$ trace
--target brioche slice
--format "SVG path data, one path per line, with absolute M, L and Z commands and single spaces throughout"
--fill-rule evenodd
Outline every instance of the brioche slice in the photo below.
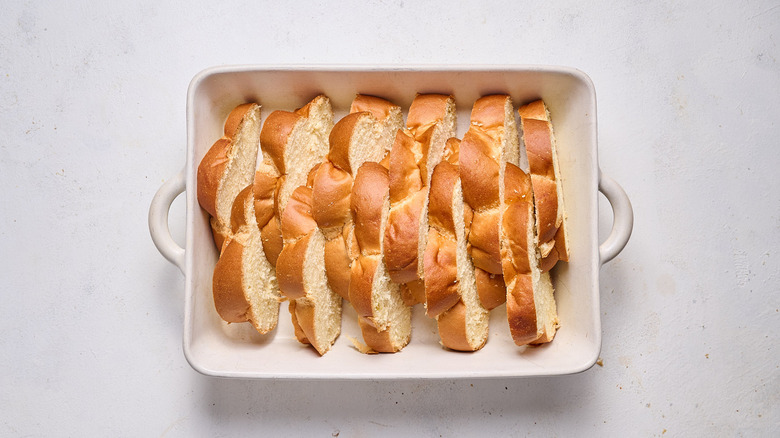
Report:
M 212 231 L 217 248 L 221 250 L 224 241 L 230 231 L 231 209 L 238 193 L 252 182 L 252 178 L 255 170 L 261 124 L 260 105 L 253 103 L 247 103 L 238 106 L 229 113 L 224 126 L 224 135 L 212 145 L 200 162 L 197 173 L 197 198 L 200 205 L 211 217 Z
M 328 137 L 333 126 L 333 113 L 329 99 L 324 94 L 316 97 L 305 106 L 292 112 L 278 110 L 271 113 L 267 118 L 260 133 L 260 143 L 263 155 L 263 161 L 258 167 L 255 177 L 255 194 L 258 223 L 263 235 L 263 244 L 268 260 L 275 264 L 283 245 L 281 234 L 281 218 L 292 192 L 298 187 L 305 184 L 310 169 L 323 160 L 328 150 Z
M 456 119 L 455 102 L 452 96 L 435 94 L 418 94 L 410 106 L 406 130 L 398 132 L 389 155 L 390 209 L 385 235 L 384 256 L 390 276 L 394 282 L 406 285 L 407 295 L 414 302 L 424 302 L 423 263 L 428 228 L 427 218 L 429 183 L 434 168 L 443 158 L 446 140 L 454 135 Z
M 504 202 L 502 206 L 501 250 L 502 256 L 502 266 L 507 287 L 507 314 L 511 335 L 517 345 L 546 343 L 552 340 L 559 325 L 553 288 L 549 272 L 542 271 L 540 264 L 540 255 L 536 242 L 534 200 L 531 177 L 514 164 L 506 164 Z
M 345 299 L 349 300 L 349 286 L 351 274 L 351 263 L 355 256 L 352 234 L 353 223 L 350 211 L 350 201 L 354 174 L 364 162 L 380 162 L 385 158 L 395 137 L 395 132 L 402 127 L 403 121 L 401 108 L 383 99 L 372 96 L 358 95 L 354 100 L 351 107 L 351 113 L 336 123 L 330 135 L 328 159 L 320 166 L 313 178 L 313 217 L 326 238 L 325 259 L 325 267 L 330 287 Z
M 289 307 L 297 339 L 303 343 L 311 344 L 320 355 L 326 354 L 340 334 L 341 326 L 342 298 L 330 289 L 324 270 L 324 252 L 325 238 L 312 217 L 312 189 L 306 186 L 300 186 L 292 193 L 282 217 L 282 231 L 284 246 L 278 258 L 276 268 L 282 294 L 291 301 Z
M 504 170 L 507 162 L 515 164 L 519 162 L 519 142 L 512 101 L 508 95 L 489 95 L 476 100 L 472 110 L 470 127 L 464 136 L 460 145 L 459 156 L 460 163 L 459 167 L 464 199 L 473 211 L 473 216 L 468 239 L 468 249 L 476 269 L 477 287 L 481 302 L 485 308 L 492 309 L 506 301 L 506 289 L 502 273 L 499 234 L 501 225 L 500 216 L 500 209 L 504 191 Z
M 518 108 L 523 134 L 523 140 L 528 158 L 535 202 L 536 216 L 537 243 L 542 257 L 542 271 L 548 271 L 560 260 L 565 262 L 569 260 L 568 241 L 562 184 L 554 134 L 549 112 L 543 100 L 538 100 Z
M 467 238 L 471 221 L 472 212 L 468 205 L 464 203 L 458 167 L 445 160 L 435 167 L 430 184 L 430 197 L 428 213 L 428 237 L 424 257 L 426 304 L 427 315 L 436 318 L 442 345 L 447 348 L 460 351 L 475 351 L 481 349 L 486 343 L 489 331 L 489 311 L 482 304 L 478 295 L 475 269 L 467 250 Z
M 280 298 L 274 267 L 266 258 L 263 250 L 260 230 L 257 225 L 254 207 L 253 186 L 249 185 L 238 194 L 232 208 L 231 221 L 231 231 L 225 241 L 222 253 L 216 264 L 213 277 L 213 295 L 217 312 L 227 323 L 250 321 L 258 332 L 266 333 L 277 327 Z
M 349 289 L 350 301 L 358 315 L 358 321 L 365 342 L 373 351 L 390 353 L 399 351 L 408 344 L 411 334 L 411 308 L 405 304 L 402 298 L 399 285 L 392 282 L 383 259 L 384 227 L 386 223 L 389 210 L 389 179 L 387 169 L 376 162 L 366 162 L 359 169 L 355 178 L 351 199 L 351 209 L 354 220 L 354 239 L 359 252 L 351 267 L 351 279 Z

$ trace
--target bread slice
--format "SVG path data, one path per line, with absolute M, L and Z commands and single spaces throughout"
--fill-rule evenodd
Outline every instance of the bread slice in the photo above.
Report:
M 500 216 L 500 209 L 504 191 L 504 170 L 507 162 L 515 164 L 519 162 L 519 140 L 511 98 L 506 95 L 489 95 L 476 100 L 472 110 L 470 127 L 462 139 L 459 152 L 460 174 L 464 199 L 473 211 L 473 218 L 470 229 L 468 249 L 476 269 L 477 287 L 481 302 L 485 308 L 492 309 L 506 301 L 506 289 L 502 273 L 499 234 L 501 225 Z
M 353 247 L 352 219 L 350 209 L 350 201 L 353 182 L 351 172 L 367 160 L 381 161 L 388 149 L 381 140 L 390 132 L 388 126 L 402 124 L 400 108 L 384 100 L 369 96 L 358 96 L 356 100 L 358 108 L 370 108 L 372 111 L 357 111 L 340 120 L 333 128 L 329 138 L 329 157 L 310 171 L 305 187 L 298 186 L 293 209 L 287 208 L 282 214 L 281 229 L 284 237 L 283 247 L 276 264 L 282 294 L 291 300 L 290 309 L 297 339 L 304 343 L 310 343 L 321 355 L 328 351 L 340 332 L 342 297 L 348 300 L 351 262 L 357 254 Z
M 354 239 L 359 253 L 351 266 L 351 279 L 349 289 L 350 301 L 358 315 L 358 321 L 365 342 L 373 351 L 392 353 L 400 350 L 407 345 L 411 336 L 411 308 L 405 304 L 402 298 L 399 285 L 391 281 L 383 256 L 384 230 L 389 211 L 389 178 L 387 169 L 376 162 L 366 162 L 359 169 L 355 178 L 351 199 L 351 209 L 354 220 Z
M 298 187 L 305 184 L 310 169 L 323 160 L 328 150 L 328 137 L 333 126 L 333 113 L 329 99 L 323 95 L 319 95 L 303 107 L 292 112 L 278 110 L 271 113 L 264 123 L 259 137 L 264 161 L 258 166 L 255 181 L 256 208 L 258 213 L 258 226 L 262 229 L 264 250 L 269 261 L 275 263 L 282 248 L 281 219 L 288 201 L 293 191 Z
M 535 200 L 536 216 L 537 241 L 542 257 L 542 271 L 549 271 L 559 260 L 568 261 L 569 257 L 566 218 L 560 169 L 552 123 L 548 109 L 541 99 L 518 108 L 523 132 L 523 139 L 528 159 Z
M 280 298 L 274 267 L 267 259 L 263 250 L 260 230 L 257 225 L 254 207 L 253 186 L 249 185 L 237 195 L 232 209 L 231 222 L 231 231 L 225 241 L 221 255 L 216 264 L 213 277 L 213 293 L 215 306 L 219 315 L 227 322 L 251 322 L 258 332 L 266 333 L 277 327 Z
M 469 229 L 472 213 L 468 205 L 464 203 L 458 166 L 445 161 L 437 165 L 433 172 L 430 184 L 430 197 L 428 213 L 428 237 L 424 257 L 426 304 L 427 315 L 436 318 L 442 345 L 453 350 L 466 351 L 475 351 L 481 349 L 486 343 L 489 331 L 489 311 L 482 304 L 478 295 L 475 269 L 467 250 Z
M 312 189 L 305 186 L 299 186 L 290 197 L 282 218 L 282 228 L 284 247 L 279 256 L 276 267 L 281 291 L 290 302 L 289 308 L 297 338 L 300 342 L 312 345 L 321 356 L 331 348 L 340 333 L 341 323 L 342 299 L 329 288 L 323 267 L 325 238 L 313 220 L 312 211 Z
M 353 223 L 350 211 L 350 201 L 354 174 L 364 162 L 380 162 L 385 158 L 395 137 L 395 132 L 403 126 L 402 112 L 400 107 L 380 98 L 372 96 L 358 95 L 354 100 L 351 107 L 351 113 L 342 119 L 334 126 L 329 139 L 330 148 L 327 159 L 319 168 L 313 178 L 313 216 L 326 238 L 325 267 L 330 287 L 345 299 L 349 300 L 350 266 L 355 256 L 353 248 L 352 235 Z
M 434 168 L 443 158 L 446 140 L 454 135 L 456 122 L 455 102 L 452 96 L 436 94 L 418 94 L 410 106 L 406 130 L 398 133 L 389 154 L 390 210 L 384 240 L 384 256 L 390 276 L 394 282 L 405 285 L 407 300 L 413 302 L 424 302 L 423 263 L 428 228 L 427 218 L 429 183 Z
M 501 248 L 503 272 L 507 287 L 507 313 L 511 335 L 517 345 L 545 343 L 552 340 L 559 325 L 553 288 L 549 272 L 543 271 L 540 266 L 541 257 L 536 242 L 536 222 L 534 211 L 534 200 L 531 177 L 514 164 L 506 164 L 504 201 L 502 208 Z
M 245 103 L 234 108 L 228 116 L 224 126 L 224 135 L 212 145 L 200 162 L 197 173 L 197 196 L 199 204 L 211 217 L 211 224 L 216 247 L 221 250 L 224 241 L 230 231 L 231 209 L 238 193 L 252 182 L 255 169 L 261 125 L 261 107 L 255 103 Z

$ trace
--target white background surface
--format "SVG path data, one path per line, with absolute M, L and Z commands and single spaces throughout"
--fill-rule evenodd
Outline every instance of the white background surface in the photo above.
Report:
M 445 2 L 423 6 L 411 1 L 343 2 L 338 6 L 283 5 L 279 2 L 191 2 L 185 7 L 146 1 L 127 4 L 14 2 L 4 5 L 0 25 L 0 269 L 3 293 L 0 326 L 0 436 L 220 436 L 253 435 L 374 436 L 536 435 L 541 436 L 776 436 L 780 429 L 778 332 L 780 328 L 780 124 L 780 49 L 780 4 L 773 2 L 652 2 L 544 3 L 486 2 L 463 7 Z M 203 377 L 191 369 L 182 355 L 183 277 L 152 245 L 146 222 L 149 203 L 156 189 L 184 165 L 186 89 L 193 75 L 212 65 L 253 63 L 464 64 L 552 64 L 578 67 L 591 77 L 597 89 L 601 169 L 622 184 L 635 206 L 635 231 L 625 251 L 601 270 L 603 365 L 573 376 L 502 380 L 382 382 L 288 382 L 225 380 Z M 175 239 L 183 241 L 184 205 L 180 197 L 170 213 Z M 602 240 L 610 228 L 610 210 L 602 205 Z

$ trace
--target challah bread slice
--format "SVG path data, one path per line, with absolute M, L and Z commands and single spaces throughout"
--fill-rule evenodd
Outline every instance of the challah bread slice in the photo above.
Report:
M 253 186 L 249 185 L 239 193 L 232 208 L 231 221 L 231 231 L 226 239 L 221 255 L 216 264 L 213 277 L 213 296 L 218 314 L 227 322 L 251 322 L 258 332 L 266 333 L 277 327 L 280 297 L 274 267 L 266 258 L 263 250 L 260 230 L 257 225 L 254 208 Z
M 327 159 L 319 168 L 313 178 L 313 216 L 326 238 L 325 267 L 330 287 L 345 299 L 349 300 L 350 267 L 355 254 L 352 239 L 352 217 L 350 211 L 350 201 L 354 174 L 364 162 L 380 162 L 385 158 L 395 137 L 395 132 L 403 126 L 402 112 L 400 107 L 380 98 L 372 96 L 357 95 L 351 106 L 351 113 L 343 118 L 334 126 L 329 139 L 329 151 Z
M 435 167 L 430 183 L 430 190 L 428 214 L 428 237 L 424 257 L 426 304 L 427 315 L 436 318 L 442 345 L 453 350 L 466 351 L 475 351 L 481 349 L 486 343 L 489 331 L 489 311 L 482 304 L 478 295 L 475 269 L 467 250 L 467 240 L 472 213 L 468 205 L 464 203 L 458 167 L 444 160 Z
M 365 343 L 374 351 L 392 353 L 400 350 L 407 345 L 411 336 L 411 308 L 405 304 L 402 298 L 399 285 L 392 282 L 383 259 L 384 227 L 386 223 L 389 210 L 389 179 L 387 169 L 376 162 L 366 162 L 359 168 L 354 181 L 351 199 L 351 209 L 354 220 L 354 239 L 359 252 L 351 267 L 351 279 L 349 289 L 350 301 L 358 315 L 358 320 Z
M 533 192 L 531 177 L 514 164 L 506 164 L 504 201 L 502 208 L 501 249 L 503 270 L 507 288 L 507 315 L 511 334 L 515 343 L 519 345 L 546 343 L 552 340 L 559 325 L 553 288 L 549 272 L 543 272 L 540 266 L 540 255 L 536 242 Z
M 341 297 L 330 289 L 323 267 L 324 263 L 325 238 L 312 217 L 312 189 L 306 186 L 299 186 L 292 194 L 283 213 L 281 224 L 284 246 L 278 258 L 276 268 L 280 288 L 282 293 L 290 302 L 289 308 L 297 339 L 301 342 L 311 344 L 320 355 L 326 354 L 340 334 L 342 303 Z
M 477 287 L 481 302 L 485 308 L 492 309 L 503 303 L 506 298 L 505 284 L 502 275 L 499 235 L 501 225 L 500 210 L 503 193 L 504 170 L 507 162 L 515 164 L 519 162 L 519 142 L 512 101 L 508 95 L 490 95 L 478 99 L 474 104 L 471 115 L 471 125 L 461 141 L 459 153 L 459 166 L 464 199 L 474 212 L 469 235 L 469 251 L 476 269 Z
M 200 205 L 211 217 L 212 230 L 216 245 L 221 250 L 224 241 L 230 231 L 230 219 L 233 202 L 240 191 L 250 184 L 255 170 L 261 124 L 260 105 L 253 103 L 245 103 L 234 108 L 228 116 L 224 126 L 224 135 L 212 145 L 200 162 L 197 173 L 197 198 Z
M 324 94 L 316 97 L 305 106 L 292 112 L 279 110 L 272 112 L 266 119 L 260 133 L 260 143 L 263 155 L 263 161 L 258 167 L 255 177 L 256 208 L 258 212 L 258 226 L 262 229 L 264 250 L 269 261 L 275 263 L 282 248 L 281 227 L 281 218 L 291 194 L 298 186 L 305 185 L 309 170 L 323 160 L 328 150 L 328 136 L 333 126 L 333 113 L 329 99 Z
M 566 214 L 564 204 L 562 184 L 554 134 L 549 112 L 543 100 L 538 100 L 518 108 L 523 134 L 523 140 L 528 158 L 534 194 L 536 213 L 537 242 L 542 256 L 542 271 L 549 271 L 559 260 L 568 261 L 569 257 L 567 242 Z
M 447 139 L 454 136 L 456 119 L 455 102 L 452 96 L 436 94 L 417 94 L 409 109 L 406 131 L 398 131 L 389 155 L 390 201 L 390 212 L 385 230 L 384 256 L 391 277 L 394 282 L 405 285 L 406 293 L 415 302 L 424 302 L 423 261 L 426 244 L 428 226 L 427 222 L 428 190 L 431 175 L 435 166 L 442 160 Z

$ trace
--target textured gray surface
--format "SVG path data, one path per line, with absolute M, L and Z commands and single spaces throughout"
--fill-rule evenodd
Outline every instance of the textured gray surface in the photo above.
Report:
M 233 436 L 237 435 L 400 436 L 507 435 L 511 436 L 664 435 L 771 436 L 780 429 L 778 332 L 780 328 L 780 197 L 777 108 L 780 103 L 780 6 L 772 2 L 690 2 L 517 4 L 505 1 L 458 7 L 441 1 L 424 7 L 411 2 L 343 2 L 338 6 L 283 6 L 279 3 L 190 2 L 186 9 L 147 1 L 135 3 L 55 6 L 11 1 L 0 18 L 0 212 L 0 271 L 4 294 L 0 323 L 0 435 L 12 435 Z M 597 88 L 601 169 L 621 183 L 634 204 L 634 235 L 623 253 L 601 269 L 603 365 L 574 376 L 508 380 L 383 382 L 281 382 L 225 380 L 203 377 L 189 368 L 182 354 L 183 281 L 180 272 L 157 253 L 148 235 L 146 216 L 151 197 L 162 182 L 183 167 L 185 145 L 185 95 L 190 78 L 207 66 L 250 63 L 362 63 L 556 64 L 577 67 L 591 76 Z M 181 198 L 173 204 L 170 222 L 176 239 L 183 241 L 184 208 Z M 610 210 L 601 206 L 603 238 L 610 228 Z

